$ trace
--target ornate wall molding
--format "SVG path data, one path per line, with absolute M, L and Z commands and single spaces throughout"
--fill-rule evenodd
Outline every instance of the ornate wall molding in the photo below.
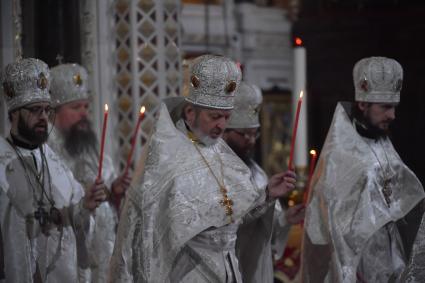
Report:
M 181 76 L 180 23 L 180 2 L 176 0 L 80 0 L 81 17 L 82 63 L 89 71 L 93 102 L 93 118 L 95 125 L 102 125 L 103 104 L 108 103 L 110 111 L 108 122 L 108 141 L 105 146 L 105 150 L 112 153 L 117 168 L 122 169 L 125 165 L 131 145 L 131 139 L 137 120 L 140 108 L 143 104 L 147 109 L 145 118 L 141 125 L 133 160 L 136 160 L 153 126 L 154 120 L 162 98 L 172 95 L 180 95 L 182 81 Z M 100 126 L 95 129 L 100 131 Z
M 135 152 L 135 161 L 153 126 L 156 113 L 159 109 L 160 103 L 163 98 L 173 95 L 180 95 L 182 82 L 180 26 L 180 0 L 142 0 L 136 1 L 116 0 L 113 6 L 113 11 L 115 42 L 115 72 L 116 92 L 115 97 L 117 101 L 117 134 L 120 168 L 124 167 L 131 144 L 131 139 L 141 105 L 145 106 L 147 111 L 137 138 L 137 146 Z

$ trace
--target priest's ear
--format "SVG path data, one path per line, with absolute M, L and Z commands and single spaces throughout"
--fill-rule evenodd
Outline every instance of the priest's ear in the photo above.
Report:
M 19 116 L 19 112 L 18 110 L 14 110 L 10 112 L 8 112 L 8 118 L 10 123 L 13 123 L 13 121 L 17 121 Z
M 188 126 L 193 126 L 194 123 L 196 118 L 196 113 L 195 108 L 192 104 L 188 103 L 185 107 L 182 113 L 183 119 L 190 125 Z
M 357 104 L 359 109 L 363 112 L 370 107 L 370 103 L 368 102 L 358 102 Z

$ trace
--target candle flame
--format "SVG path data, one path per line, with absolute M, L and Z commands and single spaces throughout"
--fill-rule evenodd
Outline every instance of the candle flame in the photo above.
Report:
M 295 45 L 297 46 L 301 46 L 303 43 L 302 39 L 300 37 L 296 37 L 295 40 Z
M 144 114 L 145 110 L 145 106 L 142 106 L 140 110 L 140 114 Z
M 310 154 L 313 155 L 317 155 L 316 151 L 314 150 L 310 150 Z
M 105 112 L 108 112 L 108 105 L 106 103 L 104 107 Z
M 304 94 L 303 90 L 302 92 L 301 90 L 299 98 L 302 99 Z

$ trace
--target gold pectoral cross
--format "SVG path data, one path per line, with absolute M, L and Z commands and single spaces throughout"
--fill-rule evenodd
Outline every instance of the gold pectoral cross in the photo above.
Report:
M 228 197 L 226 188 L 223 186 L 220 187 L 220 191 L 222 194 L 224 199 L 220 200 L 220 204 L 225 208 L 225 211 L 226 215 L 230 217 L 231 222 L 233 222 L 232 216 L 233 212 L 233 207 L 232 209 L 233 203 L 233 201 Z
M 233 213 L 232 204 L 233 206 L 233 201 L 227 197 L 227 195 L 223 198 L 224 199 L 220 201 L 220 204 L 225 207 L 226 215 L 231 216 Z
M 386 202 L 389 208 L 390 206 L 391 201 L 390 196 L 392 195 L 392 191 L 390 185 L 390 179 L 384 179 L 382 191 Z

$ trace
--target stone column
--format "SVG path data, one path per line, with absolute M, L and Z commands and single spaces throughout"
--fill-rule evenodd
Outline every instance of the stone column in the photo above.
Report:
M 1 30 L 0 39 L 0 74 L 6 65 L 15 61 L 17 58 L 22 56 L 22 27 L 21 8 L 19 0 L 2 0 L 0 3 L 0 26 Z M 7 108 L 4 99 L 0 97 L 0 135 L 4 136 L 8 134 L 9 130 L 9 126 L 7 112 Z

